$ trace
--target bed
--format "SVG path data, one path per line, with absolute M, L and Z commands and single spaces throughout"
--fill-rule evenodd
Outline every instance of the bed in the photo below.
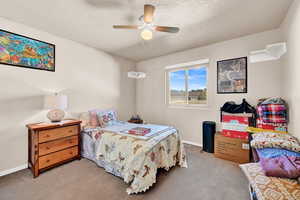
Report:
M 133 194 L 146 191 L 156 182 L 156 177 L 157 169 L 161 168 L 168 170 L 172 167 L 178 165 L 181 167 L 187 167 L 186 155 L 184 149 L 179 133 L 175 128 L 171 127 L 148 124 L 146 125 L 138 125 L 120 121 L 117 121 L 112 124 L 103 128 L 99 127 L 93 128 L 87 127 L 83 129 L 81 133 L 82 139 L 82 156 L 94 162 L 99 166 L 103 168 L 108 172 L 123 179 L 130 186 L 126 189 L 128 194 Z M 133 127 L 152 127 L 152 130 L 157 130 L 148 138 L 142 138 L 131 136 L 123 131 Z

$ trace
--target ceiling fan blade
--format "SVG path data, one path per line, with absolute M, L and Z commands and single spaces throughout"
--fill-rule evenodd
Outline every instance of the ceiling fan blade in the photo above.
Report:
M 155 7 L 153 5 L 147 4 L 145 5 L 144 6 L 144 22 L 147 23 L 151 23 L 153 21 L 153 17 L 155 9 Z
M 179 32 L 180 29 L 178 27 L 174 27 L 160 26 L 156 26 L 155 29 L 156 31 L 165 32 L 171 33 L 175 33 Z
M 137 29 L 140 27 L 136 25 L 113 25 L 113 28 L 118 29 Z

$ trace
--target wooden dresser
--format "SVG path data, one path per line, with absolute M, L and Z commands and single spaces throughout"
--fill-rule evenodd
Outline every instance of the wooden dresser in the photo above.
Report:
M 62 164 L 73 160 L 81 158 L 80 153 L 81 140 L 80 139 L 80 127 L 81 121 L 75 120 L 67 120 L 62 123 L 52 123 L 54 124 L 49 123 L 27 124 L 28 132 L 28 163 L 29 167 L 32 171 L 34 177 L 38 177 L 40 173 L 48 169 Z

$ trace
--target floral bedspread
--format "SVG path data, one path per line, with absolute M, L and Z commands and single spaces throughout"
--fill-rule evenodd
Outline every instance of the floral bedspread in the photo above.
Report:
M 176 129 L 171 129 L 164 133 L 147 140 L 143 140 L 128 136 L 126 136 L 115 133 L 100 131 L 95 131 L 92 136 L 95 140 L 99 140 L 100 143 L 95 151 L 97 159 L 101 159 L 113 167 L 122 177 L 126 183 L 131 184 L 127 189 L 128 195 L 145 191 L 151 187 L 156 181 L 157 168 L 163 168 L 168 171 L 173 166 L 177 164 L 182 167 L 187 167 L 186 155 L 184 149 L 179 133 Z

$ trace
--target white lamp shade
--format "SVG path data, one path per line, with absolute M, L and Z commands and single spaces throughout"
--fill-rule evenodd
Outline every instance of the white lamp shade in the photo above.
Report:
M 50 96 L 45 96 L 44 101 L 44 108 L 47 109 L 60 109 L 64 110 L 67 109 L 68 100 L 66 95 L 48 95 Z

